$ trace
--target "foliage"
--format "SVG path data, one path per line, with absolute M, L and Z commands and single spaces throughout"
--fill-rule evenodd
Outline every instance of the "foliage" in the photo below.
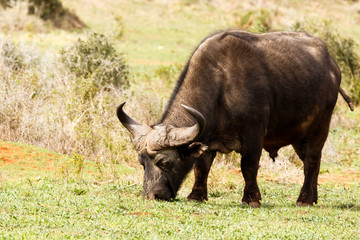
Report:
M 14 1 L 8 0 L 0 0 L 0 4 L 4 9 L 8 9 L 20 4 L 24 2 L 28 5 L 27 14 L 30 15 L 34 15 L 39 16 L 42 20 L 47 21 L 51 21 L 55 27 L 65 29 L 72 29 L 74 28 L 81 29 L 85 27 L 85 24 L 73 13 L 68 10 L 69 9 L 64 8 L 60 0 L 12 0 Z
M 39 63 L 40 58 L 39 55 L 32 51 L 32 49 L 27 47 L 23 48 L 23 46 L 19 46 L 5 38 L 0 36 L 0 61 L 2 61 L 2 64 L 7 67 L 14 71 L 18 71 L 22 70 L 26 68 L 35 68 Z
M 0 5 L 1 7 L 6 8 L 10 6 L 10 0 L 0 0 Z
M 41 83 L 37 67 L 40 60 L 39 55 L 30 48 L 23 45 L 19 46 L 6 38 L 0 37 L 0 103 L 0 132 L 5 135 L 9 132 L 12 131 L 14 135 L 21 135 L 21 132 L 18 131 L 20 126 L 24 123 L 19 117 L 19 112 L 25 111 L 29 110 L 25 106 L 39 98 L 39 96 L 43 94 L 41 87 L 42 83 Z
M 8 41 L 4 39 L 2 39 L 1 47 L 0 49 L 0 53 L 2 57 L 4 65 L 16 71 L 21 70 L 24 66 L 24 54 L 10 41 Z
M 344 86 L 349 90 L 352 98 L 355 103 L 360 104 L 360 58 L 356 50 L 357 44 L 353 39 L 348 37 L 344 37 L 332 23 L 332 22 L 328 20 L 320 21 L 313 21 L 309 20 L 311 21 L 297 22 L 292 26 L 292 30 L 297 31 L 305 31 L 311 34 L 320 38 L 327 44 L 330 54 L 335 60 L 338 64 L 341 69 L 342 73 L 342 77 Z
M 13 31 L 17 32 L 22 31 L 34 33 L 41 33 L 45 32 L 51 28 L 51 24 L 45 22 L 37 16 L 33 15 L 28 15 L 28 9 L 29 3 L 26 1 L 19 1 L 13 2 L 9 2 L 9 7 L 3 10 L 2 10 L 0 6 L 0 29 L 5 33 Z
M 265 33 L 266 32 L 271 31 L 272 27 L 271 14 L 268 10 L 264 9 L 259 9 L 257 10 L 249 10 L 242 14 L 236 13 L 234 17 L 235 19 L 234 23 L 235 27 L 253 32 L 261 33 Z
M 65 15 L 65 9 L 64 9 L 60 0 L 29 0 L 30 4 L 29 9 L 29 13 L 34 15 L 36 11 L 40 11 L 40 17 L 45 20 L 47 20 L 54 19 L 58 17 L 57 15 L 61 16 Z
M 116 24 L 114 32 L 114 37 L 117 39 L 121 39 L 124 35 L 125 29 L 125 25 L 123 17 L 120 15 L 116 14 L 114 15 L 114 19 L 116 23 Z
M 116 87 L 126 87 L 128 84 L 128 69 L 123 54 L 118 53 L 107 36 L 103 34 L 94 33 L 90 33 L 85 40 L 78 39 L 78 41 L 69 47 L 61 51 L 61 60 L 69 70 L 75 74 L 77 78 L 87 79 L 91 79 L 95 88 L 106 87 L 113 85 Z
M 167 87 L 170 88 L 173 86 L 178 76 L 179 76 L 183 66 L 180 64 L 172 64 L 170 65 L 162 65 L 158 67 L 157 68 L 155 71 L 155 75 L 157 76 L 166 83 Z
M 110 83 L 104 86 L 98 86 L 104 82 L 94 81 L 96 74 L 100 74 L 97 68 L 93 75 L 79 76 L 69 72 L 56 56 L 52 54 L 39 57 L 38 51 L 23 44 L 18 45 L 5 38 L 0 38 L 0 103 L 0 138 L 15 141 L 31 142 L 63 153 L 71 154 L 77 152 L 74 156 L 81 156 L 101 162 L 108 161 L 120 162 L 125 159 L 123 155 L 130 146 L 125 145 L 125 138 L 119 137 L 123 134 L 117 128 L 119 124 L 115 114 L 116 105 L 124 94 L 120 89 L 116 88 Z M 113 51 L 112 59 L 120 59 Z M 106 45 L 105 50 L 115 50 Z M 81 161 L 79 157 L 73 158 Z M 100 54 L 100 58 L 104 57 Z
M 56 27 L 64 29 L 72 29 L 74 28 L 81 29 L 85 27 L 85 24 L 73 13 L 68 10 L 69 9 L 64 8 L 60 0 L 29 0 L 29 5 L 28 14 L 32 14 L 39 15 L 41 19 L 47 21 L 47 20 L 51 21 L 54 25 Z

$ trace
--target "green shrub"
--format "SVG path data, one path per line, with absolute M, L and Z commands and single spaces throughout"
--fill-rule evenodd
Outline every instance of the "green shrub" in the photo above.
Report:
M 330 55 L 333 57 L 341 69 L 342 73 L 342 84 L 349 92 L 353 101 L 358 105 L 360 102 L 360 69 L 359 56 L 356 51 L 356 42 L 351 38 L 344 37 L 334 26 L 331 21 L 325 20 L 323 21 L 311 21 L 297 22 L 292 26 L 292 30 L 297 31 L 305 31 L 312 35 L 320 38 L 327 44 Z
M 177 64 L 165 65 L 160 65 L 155 71 L 155 76 L 160 78 L 165 83 L 167 88 L 171 88 L 179 75 L 183 67 L 182 64 L 175 63 Z
M 10 6 L 10 0 L 0 0 L 0 5 L 1 7 L 6 8 Z
M 61 1 L 57 0 L 29 0 L 30 4 L 29 8 L 29 12 L 30 14 L 34 14 L 40 10 L 37 9 L 41 9 L 40 16 L 42 19 L 47 20 L 53 19 L 57 17 L 57 15 L 61 16 L 64 15 L 66 10 L 63 7 Z
M 34 15 L 45 21 L 51 21 L 55 27 L 65 29 L 81 29 L 87 26 L 81 21 L 77 15 L 71 12 L 67 9 L 63 7 L 61 0 L 24 0 L 20 1 L 14 0 L 0 0 L 0 7 L 5 9 L 10 8 L 17 8 L 18 3 L 25 3 L 27 6 L 27 15 Z
M 93 83 L 96 88 L 107 87 L 111 85 L 118 87 L 124 87 L 128 86 L 128 68 L 125 62 L 123 54 L 117 52 L 108 37 L 103 34 L 92 33 L 88 35 L 86 40 L 77 39 L 79 40 L 68 48 L 61 51 L 61 60 L 67 68 L 79 78 L 86 79 L 92 79 Z
M 24 56 L 22 52 L 11 42 L 9 41 L 3 40 L 2 45 L 1 43 L 0 53 L 2 56 L 3 61 L 5 66 L 6 66 L 16 71 L 17 71 L 23 68 L 24 64 Z
M 270 31 L 272 27 L 271 15 L 269 11 L 264 9 L 259 9 L 257 10 L 249 10 L 243 14 L 243 13 L 240 14 L 238 13 L 234 15 L 234 20 L 235 18 L 233 25 L 237 28 L 247 30 L 252 32 L 263 33 Z
M 48 20 L 52 22 L 56 27 L 65 29 L 69 29 L 76 28 L 81 29 L 85 27 L 85 24 L 73 13 L 68 10 L 69 9 L 64 8 L 60 0 L 29 0 L 28 14 L 33 14 L 37 15 L 42 19 L 46 21 Z
M 13 71 L 18 71 L 24 69 L 25 67 L 29 68 L 33 68 L 37 66 L 39 62 L 39 56 L 30 49 L 28 47 L 26 48 L 20 47 L 13 42 L 6 39 L 0 36 L 0 60 L 5 66 L 9 68 Z
M 114 32 L 114 37 L 117 39 L 121 39 L 124 35 L 125 29 L 124 18 L 120 15 L 116 14 L 114 17 L 114 19 L 116 23 L 115 29 Z

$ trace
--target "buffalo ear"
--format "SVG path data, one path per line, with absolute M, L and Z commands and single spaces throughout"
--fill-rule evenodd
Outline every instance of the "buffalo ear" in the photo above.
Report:
M 201 156 L 207 149 L 208 151 L 208 146 L 200 142 L 195 142 L 193 143 L 188 146 L 188 150 L 190 151 L 190 155 L 193 157 L 197 158 Z

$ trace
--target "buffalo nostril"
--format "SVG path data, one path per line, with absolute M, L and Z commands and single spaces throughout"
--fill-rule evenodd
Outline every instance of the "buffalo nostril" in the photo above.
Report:
M 155 194 L 155 199 L 159 200 L 163 200 L 162 196 L 158 194 Z

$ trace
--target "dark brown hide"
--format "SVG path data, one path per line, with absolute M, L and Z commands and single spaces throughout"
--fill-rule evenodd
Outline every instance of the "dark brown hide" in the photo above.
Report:
M 189 127 L 197 123 L 180 104 L 185 104 L 199 111 L 206 120 L 206 127 L 202 135 L 197 137 L 196 142 L 166 149 L 176 160 L 169 156 L 166 161 L 171 163 L 173 167 L 166 169 L 172 178 L 179 180 L 171 190 L 171 181 L 166 180 L 156 185 L 163 192 L 177 191 L 186 174 L 190 171 L 189 165 L 194 165 L 195 179 L 194 187 L 188 199 L 201 201 L 207 198 L 207 177 L 216 152 L 227 153 L 233 151 L 241 153 L 241 167 L 245 182 L 245 187 L 242 201 L 256 207 L 260 205 L 261 197 L 256 180 L 261 152 L 263 148 L 274 158 L 281 147 L 291 144 L 304 163 L 305 180 L 297 201 L 297 205 L 310 205 L 317 202 L 317 183 L 322 149 L 328 134 L 332 112 L 337 100 L 339 89 L 346 100 L 347 95 L 340 89 L 341 75 L 339 68 L 329 54 L 324 42 L 303 32 L 281 32 L 261 34 L 254 34 L 237 30 L 231 30 L 207 37 L 196 49 L 181 75 L 177 85 L 162 118 L 152 129 L 158 126 Z M 156 155 L 161 153 L 161 148 L 151 156 L 146 151 L 141 153 L 147 155 L 148 161 L 156 165 Z M 145 175 L 155 176 L 151 172 L 147 171 L 145 166 Z M 159 177 L 164 171 L 159 168 L 156 173 Z

